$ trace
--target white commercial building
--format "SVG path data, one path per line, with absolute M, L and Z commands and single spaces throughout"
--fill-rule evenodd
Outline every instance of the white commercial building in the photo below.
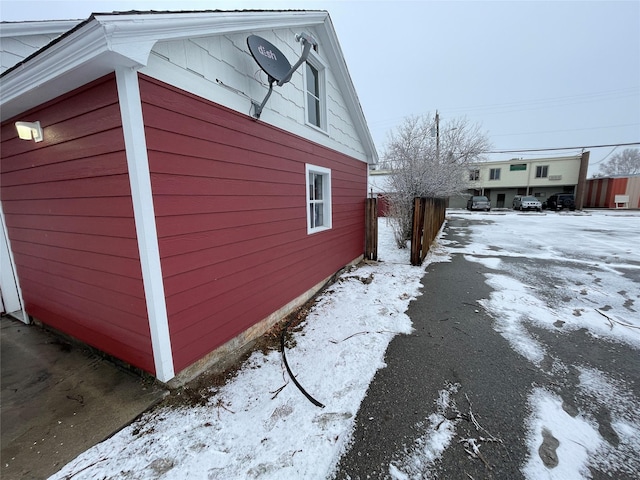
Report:
M 468 175 L 469 185 L 467 195 L 451 197 L 449 201 L 449 207 L 456 208 L 465 208 L 467 199 L 472 195 L 486 195 L 490 200 L 493 208 L 510 208 L 514 197 L 518 195 L 531 195 L 537 197 L 541 202 L 545 202 L 548 197 L 556 193 L 571 193 L 576 195 L 576 204 L 580 209 L 581 205 L 580 199 L 584 190 L 589 153 L 587 152 L 581 155 L 532 159 L 513 159 L 506 161 L 494 161 L 478 163 L 471 166 Z

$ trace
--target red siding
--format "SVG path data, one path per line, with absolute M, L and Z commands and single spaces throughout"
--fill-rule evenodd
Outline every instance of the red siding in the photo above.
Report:
M 615 195 L 623 195 L 626 193 L 627 185 L 627 178 L 622 178 L 614 178 L 610 179 L 610 186 L 605 205 L 608 208 L 615 208 Z
M 629 195 L 630 199 L 630 207 L 634 206 L 634 182 L 633 177 L 621 177 L 617 178 L 601 178 L 589 179 L 587 182 L 589 194 L 586 207 L 597 208 L 616 208 L 615 199 L 615 195 Z M 640 207 L 640 197 L 638 200 Z
M 141 89 L 162 263 L 175 367 L 179 371 L 280 308 L 363 253 L 367 165 L 364 163 L 147 77 L 141 76 Z M 305 162 L 332 169 L 333 229 L 321 233 L 306 235 Z
M 586 185 L 587 191 L 586 198 L 584 206 L 586 207 L 590 207 L 594 202 L 594 183 L 592 182 L 587 182 L 587 187 Z
M 606 193 L 608 189 L 609 185 L 609 179 L 603 179 L 598 182 L 598 186 L 596 204 L 597 207 L 606 207 L 605 201 Z
M 1 180 L 1 198 L 27 312 L 47 324 L 138 367 L 153 373 L 154 368 L 137 244 L 115 78 L 111 75 L 19 116 L 24 120 L 39 120 L 44 128 L 45 141 L 39 143 L 18 140 L 12 120 L 2 125 Z

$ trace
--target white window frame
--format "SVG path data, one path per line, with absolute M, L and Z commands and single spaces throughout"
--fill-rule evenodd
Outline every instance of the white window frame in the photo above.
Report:
M 306 194 L 305 201 L 305 205 L 307 220 L 307 233 L 311 234 L 331 229 L 332 227 L 332 211 L 331 178 L 331 169 L 309 164 L 305 164 L 305 188 Z M 317 175 L 321 175 L 323 179 L 322 199 L 320 201 L 311 198 L 310 183 L 310 177 L 312 174 Z M 323 225 L 317 226 L 312 226 L 311 204 L 322 203 L 323 213 Z
M 500 173 L 501 168 L 492 168 L 490 169 L 489 180 L 494 181 L 499 181 L 500 179 L 501 171 Z
M 320 125 L 316 125 L 309 121 L 309 109 L 307 83 L 307 71 L 306 64 L 303 70 L 304 92 L 304 116 L 305 124 L 326 133 L 327 129 L 327 116 L 326 71 L 326 66 L 318 56 L 311 50 L 306 62 L 318 72 L 319 115 Z

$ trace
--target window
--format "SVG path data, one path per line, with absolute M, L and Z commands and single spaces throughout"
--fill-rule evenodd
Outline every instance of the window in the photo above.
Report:
M 332 219 L 331 210 L 331 170 L 326 168 L 306 164 L 306 185 L 307 207 L 307 229 L 308 233 L 314 233 L 331 228 Z
M 324 130 L 326 128 L 325 99 L 325 79 L 324 68 L 316 56 L 310 55 L 307 60 L 305 66 L 305 91 L 306 123 Z
M 536 169 L 536 173 L 535 177 L 538 178 L 544 178 L 548 177 L 548 166 L 537 166 Z
M 499 180 L 500 178 L 500 168 L 494 168 L 490 169 L 490 180 Z
M 480 173 L 479 169 L 474 169 L 469 171 L 469 180 L 471 181 L 475 181 L 479 180 L 480 174 Z
M 306 66 L 307 100 L 307 121 L 313 125 L 320 127 L 321 124 L 320 119 L 320 103 L 319 80 L 319 75 L 317 69 L 307 63 Z

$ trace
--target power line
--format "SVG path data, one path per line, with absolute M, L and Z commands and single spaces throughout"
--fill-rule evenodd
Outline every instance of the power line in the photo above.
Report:
M 566 106 L 581 103 L 606 100 L 610 97 L 624 98 L 626 97 L 637 96 L 639 91 L 638 87 L 633 87 L 609 91 L 595 92 L 557 97 L 533 99 L 520 101 L 470 106 L 452 107 L 450 106 L 443 110 L 450 112 L 455 112 L 459 111 L 478 114 L 482 111 L 486 111 L 486 114 L 495 114 L 529 110 L 543 108 L 553 108 L 561 106 Z
M 510 136 L 514 136 L 535 135 L 551 133 L 566 132 L 572 132 L 590 130 L 600 130 L 612 128 L 616 128 L 633 126 L 640 125 L 639 123 L 631 123 L 629 124 L 622 124 L 605 126 L 593 127 L 570 129 L 560 129 L 543 131 L 527 132 L 512 133 L 500 134 L 490 134 L 491 137 Z
M 483 153 L 493 154 L 512 153 L 537 152 L 549 151 L 572 150 L 583 149 L 612 147 L 627 146 L 640 145 L 640 142 L 631 142 L 629 143 L 611 144 L 593 145 L 589 145 L 569 147 L 548 148 L 528 149 L 507 150 L 493 151 L 488 151 Z
M 448 112 L 455 115 L 459 112 L 462 114 L 468 114 L 476 116 L 481 115 L 483 111 L 485 115 L 492 115 L 539 109 L 542 108 L 553 108 L 595 101 L 618 99 L 637 96 L 640 92 L 640 88 L 636 86 L 619 89 L 584 93 L 565 96 L 550 97 L 499 103 L 462 106 L 448 106 L 439 110 Z M 383 129 L 388 125 L 397 123 L 413 115 L 411 113 L 403 116 L 382 119 L 368 122 L 370 127 L 378 126 Z M 431 116 L 431 111 L 417 114 L 417 116 L 429 114 Z
M 618 147 L 619 146 L 615 146 L 605 157 L 600 160 L 596 162 L 592 162 L 593 165 L 601 163 L 609 157 Z

